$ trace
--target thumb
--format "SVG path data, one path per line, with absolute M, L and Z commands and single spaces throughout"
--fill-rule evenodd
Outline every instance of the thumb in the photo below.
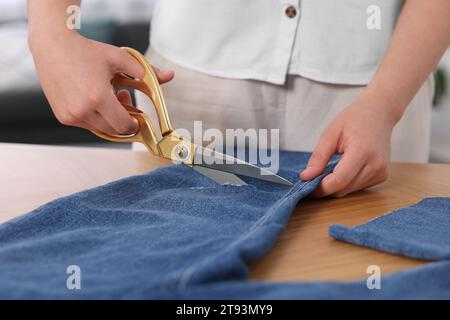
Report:
M 307 165 L 307 168 L 301 172 L 300 177 L 303 180 L 309 180 L 313 179 L 322 173 L 325 169 L 329 161 L 337 149 L 337 142 L 338 140 L 337 133 L 333 132 L 324 132 L 321 137 L 318 144 L 310 158 Z

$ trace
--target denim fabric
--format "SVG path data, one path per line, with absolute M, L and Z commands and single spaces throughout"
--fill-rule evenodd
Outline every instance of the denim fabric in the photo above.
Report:
M 382 282 L 383 290 L 368 290 L 364 281 L 340 284 L 332 283 L 257 283 L 248 281 L 248 263 L 262 256 L 269 250 L 284 227 L 297 202 L 311 192 L 325 175 L 332 171 L 336 161 L 330 163 L 323 175 L 310 182 L 298 182 L 298 173 L 306 164 L 309 154 L 286 152 L 281 154 L 279 174 L 296 183 L 293 188 L 245 178 L 250 184 L 244 187 L 220 186 L 187 167 L 177 165 L 157 170 L 145 175 L 131 177 L 54 201 L 16 219 L 0 225 L 0 298 L 155 298 L 210 298 L 387 298 L 449 298 L 450 286 L 450 271 L 448 264 L 436 264 L 394 275 Z M 81 290 L 67 290 L 66 285 L 66 269 L 70 264 L 81 267 Z
M 201 286 L 196 286 L 168 294 L 164 293 L 156 295 L 149 293 L 149 297 L 185 299 L 209 299 L 218 297 L 224 299 L 268 299 L 272 300 L 283 299 L 352 299 L 357 300 L 394 299 L 450 299 L 450 261 L 432 263 L 383 277 L 381 283 L 381 289 L 368 289 L 366 280 L 350 282 L 298 282 L 272 283 L 237 281 L 225 282 Z
M 368 247 L 413 258 L 432 260 L 446 260 L 450 259 L 450 198 L 427 198 L 412 206 L 400 209 L 353 228 L 347 227 L 340 225 L 334 225 L 330 227 L 329 233 L 333 238 Z

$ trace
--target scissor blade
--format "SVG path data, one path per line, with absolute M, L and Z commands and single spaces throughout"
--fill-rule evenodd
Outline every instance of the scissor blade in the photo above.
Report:
M 234 174 L 216 170 L 201 166 L 193 165 L 193 169 L 206 176 L 216 182 L 222 185 L 230 184 L 231 185 L 242 186 L 247 185 L 245 182 L 235 175 Z
M 201 148 L 194 154 L 194 164 L 211 169 L 250 177 L 283 185 L 292 186 L 293 184 L 289 181 L 281 177 L 266 169 L 255 166 L 242 160 L 207 149 Z

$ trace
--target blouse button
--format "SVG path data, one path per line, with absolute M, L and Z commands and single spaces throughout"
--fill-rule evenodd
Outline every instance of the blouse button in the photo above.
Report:
M 297 11 L 295 7 L 291 5 L 292 6 L 288 6 L 285 11 L 286 16 L 290 18 L 294 18 L 297 14 Z

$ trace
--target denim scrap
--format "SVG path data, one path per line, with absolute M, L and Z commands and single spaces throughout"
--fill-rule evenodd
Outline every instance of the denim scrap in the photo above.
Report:
M 334 225 L 330 227 L 329 232 L 330 236 L 336 239 L 367 247 L 408 257 L 427 260 L 450 260 L 450 198 L 436 197 L 434 198 L 426 198 L 414 205 L 397 210 L 383 216 L 377 218 L 353 228 L 340 225 Z

